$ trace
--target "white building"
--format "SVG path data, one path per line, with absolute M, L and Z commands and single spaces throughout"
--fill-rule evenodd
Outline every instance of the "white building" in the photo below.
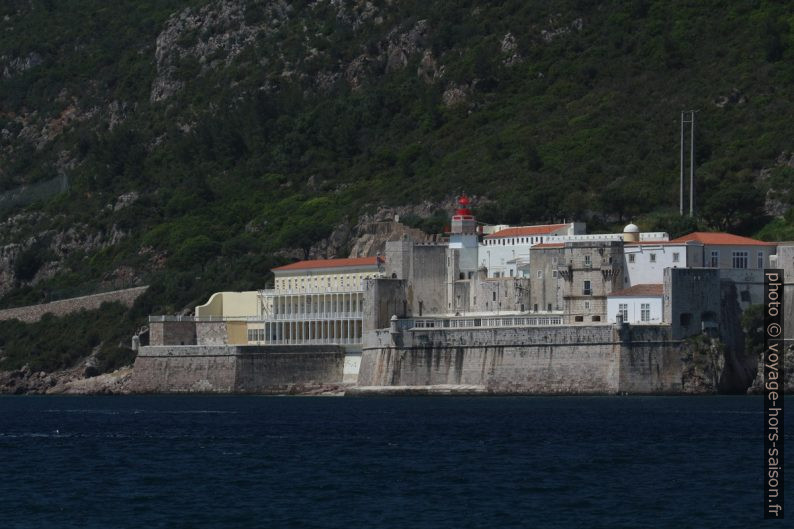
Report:
M 547 242 L 550 237 L 560 235 L 576 235 L 584 232 L 585 227 L 584 223 L 567 223 L 546 225 L 511 227 L 506 227 L 485 236 L 479 247 L 478 258 L 480 267 L 487 269 L 489 278 L 512 277 L 529 277 L 529 250 L 533 245 Z
M 623 322 L 634 324 L 658 324 L 663 322 L 663 284 L 639 284 L 632 287 L 609 294 L 607 298 L 607 318 L 609 323 L 616 323 L 619 315 Z
M 693 232 L 693 233 L 674 239 L 672 243 L 686 243 L 700 249 L 700 254 L 695 254 L 695 259 L 700 258 L 698 262 L 691 266 L 704 267 L 742 269 L 763 269 L 769 265 L 769 255 L 776 255 L 777 243 L 759 241 L 751 238 L 726 233 L 712 232 Z
M 625 282 L 626 286 L 663 282 L 664 268 L 695 268 L 706 267 L 737 270 L 746 269 L 762 269 L 769 265 L 769 256 L 776 254 L 776 243 L 769 243 L 727 233 L 711 232 L 696 232 L 668 241 L 654 241 L 641 239 L 637 242 L 627 242 L 624 247 L 626 271 Z
M 626 275 L 624 277 L 624 281 L 627 287 L 641 284 L 658 283 L 662 281 L 665 268 L 692 267 L 699 267 L 699 259 L 689 243 L 674 243 L 670 241 L 659 241 L 657 242 L 646 242 L 628 243 L 624 245 L 624 255 Z

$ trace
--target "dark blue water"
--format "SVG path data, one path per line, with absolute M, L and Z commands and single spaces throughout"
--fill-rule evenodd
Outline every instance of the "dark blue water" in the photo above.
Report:
M 734 397 L 378 398 L 184 397 L 0 397 L 0 527 L 150 528 L 157 527 L 352 527 L 426 528 L 577 527 L 762 527 L 762 404 L 760 398 Z M 793 425 L 794 402 L 789 402 L 788 424 Z M 794 440 L 788 435 L 789 452 L 794 456 Z M 794 521 L 794 501 L 789 501 L 790 517 Z

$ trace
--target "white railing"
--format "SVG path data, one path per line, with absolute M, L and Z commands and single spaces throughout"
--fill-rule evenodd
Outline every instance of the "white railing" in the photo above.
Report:
M 319 294 L 359 294 L 363 292 L 363 285 L 355 285 L 348 287 L 311 287 L 299 288 L 277 289 L 264 289 L 259 291 L 262 295 L 267 297 L 283 295 Z
M 321 320 L 352 319 L 363 319 L 363 312 L 336 312 L 334 313 L 280 313 L 271 315 L 267 321 L 300 321 Z
M 546 326 L 562 325 L 562 315 L 550 315 L 548 316 L 526 316 L 492 317 L 452 318 L 433 318 L 406 320 L 398 320 L 398 327 L 402 328 L 425 329 L 485 328 L 506 327 L 523 327 Z
M 213 322 L 242 321 L 252 323 L 269 323 L 279 321 L 289 321 L 342 320 L 346 319 L 353 320 L 359 320 L 363 319 L 363 312 L 339 312 L 335 313 L 305 313 L 283 314 L 268 315 L 267 317 L 255 316 L 206 316 L 198 317 L 190 315 L 149 315 L 149 323 L 160 322 Z
M 248 340 L 248 345 L 358 345 L 362 344 L 362 338 L 325 338 L 323 339 L 294 339 Z
M 205 316 L 199 317 L 191 315 L 151 315 L 147 318 L 150 323 L 157 322 L 212 322 L 235 321 L 243 321 L 252 322 L 263 321 L 261 317 L 257 316 Z

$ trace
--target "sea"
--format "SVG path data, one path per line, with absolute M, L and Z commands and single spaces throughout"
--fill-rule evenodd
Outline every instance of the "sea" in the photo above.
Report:
M 19 528 L 665 528 L 794 527 L 794 485 L 787 479 L 789 517 L 784 520 L 763 521 L 762 398 L 739 396 L 686 397 L 373 397 L 141 396 L 0 396 L 0 528 Z M 794 426 L 794 402 L 788 399 L 787 424 Z M 785 436 L 794 458 L 794 438 Z

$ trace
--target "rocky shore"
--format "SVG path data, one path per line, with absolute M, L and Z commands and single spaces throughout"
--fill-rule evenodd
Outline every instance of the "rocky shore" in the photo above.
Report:
M 63 394 L 100 395 L 129 394 L 132 377 L 132 366 L 126 366 L 112 372 L 93 376 L 93 374 L 82 366 L 70 369 L 48 373 L 33 371 L 26 365 L 22 369 L 11 371 L 0 371 L 0 394 Z

